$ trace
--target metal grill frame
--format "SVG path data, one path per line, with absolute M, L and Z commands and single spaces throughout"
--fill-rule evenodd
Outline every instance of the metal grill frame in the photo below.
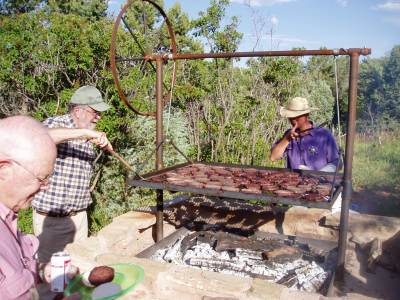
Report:
M 143 180 L 137 177 L 128 179 L 126 183 L 130 186 L 134 186 L 158 190 L 165 190 L 205 195 L 210 196 L 248 200 L 255 200 L 264 202 L 266 204 L 279 204 L 301 206 L 316 208 L 329 209 L 331 208 L 342 190 L 342 185 L 336 181 L 332 183 L 334 186 L 334 190 L 332 196 L 329 200 L 320 202 L 294 198 L 273 196 L 266 194 L 254 194 L 250 193 L 225 191 L 207 188 L 196 188 L 188 186 L 180 186 L 168 183 L 161 183 L 149 181 L 147 180 L 153 177 L 164 174 L 177 169 L 195 164 L 201 164 L 209 166 L 215 166 L 239 168 L 245 169 L 249 168 L 268 171 L 289 171 L 307 175 L 321 176 L 325 175 L 334 176 L 334 173 L 330 173 L 317 171 L 301 170 L 293 170 L 285 168 L 272 168 L 256 166 L 233 164 L 198 162 L 187 162 L 142 175 Z M 339 173 L 337 176 L 340 182 L 342 179 Z

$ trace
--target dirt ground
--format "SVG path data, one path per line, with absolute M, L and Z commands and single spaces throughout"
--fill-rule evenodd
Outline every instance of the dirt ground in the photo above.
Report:
M 345 284 L 336 284 L 335 295 L 357 294 L 363 297 L 360 299 L 379 299 L 396 300 L 400 299 L 400 270 L 394 272 L 378 265 L 374 273 L 367 271 L 367 254 L 355 243 L 350 241 L 348 245 L 349 250 L 346 256 L 346 265 L 347 271 L 345 275 Z M 377 189 L 365 189 L 354 192 L 351 207 L 356 211 L 363 214 L 400 218 L 400 194 L 392 188 L 381 188 Z
M 396 217 L 400 218 L 400 193 L 394 189 L 389 187 L 387 188 L 382 187 L 375 189 L 364 189 L 353 192 L 353 196 L 352 205 L 353 209 L 361 213 L 375 215 L 379 215 L 392 217 Z

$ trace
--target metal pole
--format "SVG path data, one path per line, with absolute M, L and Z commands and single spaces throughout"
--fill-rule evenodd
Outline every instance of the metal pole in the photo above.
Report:
M 356 131 L 356 111 L 357 89 L 359 66 L 359 57 L 360 53 L 352 52 L 350 55 L 350 65 L 349 88 L 348 118 L 347 123 L 346 148 L 345 151 L 344 172 L 343 189 L 343 198 L 342 202 L 340 223 L 338 257 L 336 272 L 336 279 L 343 282 L 344 276 L 347 238 L 349 210 L 352 194 L 352 166 L 354 150 L 354 142 Z
M 161 144 L 163 140 L 163 101 L 162 97 L 163 91 L 163 61 L 161 57 L 156 58 L 156 150 L 156 170 L 159 170 L 163 168 L 163 145 Z M 156 190 L 156 240 L 157 242 L 163 239 L 163 190 Z
M 371 48 L 350 48 L 348 49 L 338 49 L 330 50 L 326 49 L 320 50 L 300 50 L 278 51 L 264 51 L 242 52 L 236 52 L 214 53 L 181 53 L 166 55 L 165 59 L 179 60 L 180 59 L 194 59 L 217 58 L 222 58 L 245 57 L 254 57 L 295 56 L 306 56 L 317 55 L 321 56 L 332 55 L 350 55 L 353 53 L 357 53 L 360 55 L 367 55 L 371 53 Z M 149 55 L 145 57 L 148 60 L 156 60 L 158 55 Z

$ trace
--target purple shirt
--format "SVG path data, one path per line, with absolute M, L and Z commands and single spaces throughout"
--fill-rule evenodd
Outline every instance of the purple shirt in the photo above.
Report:
M 337 165 L 339 160 L 339 151 L 335 140 L 330 131 L 325 128 L 315 128 L 310 130 L 307 134 L 290 142 L 284 153 L 286 160 L 286 168 L 299 169 L 299 165 L 304 165 L 313 170 L 319 170 L 329 163 Z
M 39 243 L 36 237 L 32 235 L 27 235 L 23 234 L 17 230 L 17 215 L 0 201 L 0 235 L 1 239 L 0 246 L 0 300 L 16 299 L 20 300 L 31 299 L 31 294 L 30 289 L 34 287 L 37 276 L 37 264 L 34 258 L 38 248 Z M 21 257 L 25 257 L 24 261 Z

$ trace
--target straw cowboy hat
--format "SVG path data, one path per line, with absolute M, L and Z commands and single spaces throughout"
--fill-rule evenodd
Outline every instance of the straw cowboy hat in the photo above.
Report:
M 310 113 L 312 111 L 318 110 L 318 108 L 316 108 L 310 107 L 308 102 L 306 98 L 300 97 L 296 97 L 292 99 L 291 99 L 287 105 L 286 107 L 280 107 L 280 115 L 283 117 L 289 118 L 293 118 L 306 114 Z

